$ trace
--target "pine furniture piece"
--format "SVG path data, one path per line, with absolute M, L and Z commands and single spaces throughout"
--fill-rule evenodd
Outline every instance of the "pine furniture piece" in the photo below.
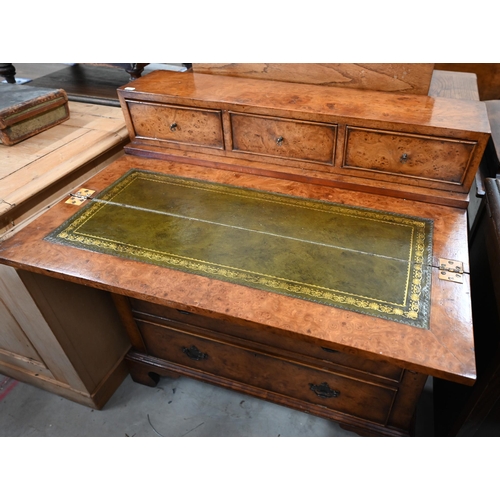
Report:
M 0 247 L 0 262 L 18 268 L 22 276 L 48 277 L 110 292 L 133 346 L 126 357 L 133 379 L 154 386 L 160 376 L 188 376 L 234 389 L 339 422 L 343 426 L 365 435 L 409 435 L 419 395 L 429 375 L 471 385 L 475 378 L 467 240 L 468 195 L 490 132 L 484 103 L 475 102 L 190 73 L 155 72 L 118 90 L 131 140 L 124 155 L 84 184 L 86 201 L 79 207 L 61 202 Z
M 0 373 L 47 390 L 93 408 L 101 408 L 128 373 L 123 360 L 129 345 L 109 296 L 103 292 L 42 276 L 18 273 L 11 267 L 0 264 Z M 0 240 L 7 240 L 42 213 L 123 153 L 128 136 L 121 110 L 97 105 L 69 103 L 70 117 L 67 121 L 13 146 L 0 145 Z

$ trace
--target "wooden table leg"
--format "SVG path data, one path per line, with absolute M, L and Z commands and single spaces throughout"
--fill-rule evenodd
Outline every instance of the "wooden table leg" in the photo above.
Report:
M 13 84 L 17 83 L 16 82 L 15 76 L 16 72 L 15 68 L 12 63 L 0 63 L 0 81 L 2 76 L 3 77 L 4 77 L 7 83 Z

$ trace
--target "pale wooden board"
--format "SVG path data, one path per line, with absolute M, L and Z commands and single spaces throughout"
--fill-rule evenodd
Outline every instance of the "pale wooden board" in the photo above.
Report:
M 123 113 L 120 108 L 81 103 L 70 102 L 70 116 L 69 120 L 55 127 L 49 129 L 37 135 L 14 146 L 6 146 L 0 143 L 0 182 L 21 168 L 28 168 L 30 164 L 37 160 L 53 153 L 84 135 L 89 130 L 119 133 L 124 125 Z
M 19 369 L 24 370 L 32 374 L 36 374 L 35 377 L 42 376 L 48 379 L 54 380 L 50 371 L 46 368 L 42 362 L 39 362 L 31 358 L 22 356 L 9 351 L 0 349 L 0 372 L 3 372 L 2 368 L 7 365 L 10 365 Z
M 104 151 L 110 149 L 126 137 L 126 132 L 121 136 L 116 133 L 104 133 L 100 131 L 90 130 L 81 136 L 81 141 L 74 141 L 58 149 L 56 159 L 54 154 L 48 155 L 31 164 L 29 169 L 21 169 L 9 176 L 8 181 L 4 186 L 0 187 L 0 199 L 11 205 L 16 205 L 26 200 L 57 180 L 100 155 Z
M 16 208 L 6 202 L 0 203 L 0 214 L 6 214 L 6 216 L 0 219 L 0 242 L 10 237 L 17 232 L 30 223 L 56 203 L 78 189 L 80 185 L 111 163 L 123 155 L 123 150 L 103 161 L 96 161 L 90 165 L 86 165 L 84 170 L 78 172 L 76 176 L 71 180 L 66 180 L 55 185 L 54 189 L 46 190 L 41 194 L 34 195 L 29 201 L 29 208 L 22 206 L 22 210 L 16 210 Z
M 32 360 L 42 362 L 40 357 L 26 336 L 16 320 L 4 303 L 0 295 L 0 323 L 1 327 L 0 344 L 0 351 L 7 351 Z
M 440 97 L 478 101 L 479 101 L 479 94 L 476 75 L 471 73 L 444 71 L 445 70 L 434 70 L 432 77 L 428 95 L 434 97 Z
M 34 302 L 31 296 L 13 268 L 0 264 L 0 296 L 3 302 L 17 322 L 24 333 L 39 354 L 54 377 L 61 382 L 66 383 L 77 389 L 85 391 L 85 387 L 60 345 L 55 339 L 49 326 Z
M 26 200 L 63 176 L 127 139 L 128 135 L 121 109 L 110 107 L 80 103 L 70 103 L 71 119 L 66 123 L 48 130 L 12 147 L 0 147 L 0 202 L 0 214 L 7 212 L 12 205 L 16 205 Z

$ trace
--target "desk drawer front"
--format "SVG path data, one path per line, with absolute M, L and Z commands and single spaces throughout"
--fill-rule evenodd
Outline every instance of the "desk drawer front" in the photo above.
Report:
M 302 160 L 324 163 L 329 165 L 333 164 L 333 158 L 337 127 L 333 125 L 321 124 L 276 118 L 271 118 L 231 113 L 231 120 L 233 147 L 234 151 L 253 153 L 282 158 Z
M 298 353 L 320 360 L 372 374 L 399 383 L 404 369 L 382 361 L 374 361 L 350 354 L 330 349 L 326 347 L 248 327 L 234 324 L 226 321 L 209 318 L 195 314 L 135 299 L 131 299 L 132 309 L 140 314 L 153 315 L 152 321 L 167 325 L 171 322 L 182 324 L 182 330 L 195 333 L 198 327 L 231 335 L 240 338 L 257 342 L 281 349 L 285 352 Z
M 260 352 L 235 346 L 230 344 L 142 321 L 137 321 L 149 354 L 174 363 L 227 379 L 240 382 L 267 391 L 326 407 L 336 411 L 368 419 L 381 424 L 386 422 L 397 390 L 346 377 L 305 365 L 301 365 Z
M 376 172 L 392 174 L 400 177 L 415 178 L 430 181 L 438 181 L 461 186 L 475 147 L 475 142 L 412 135 L 366 129 L 361 128 L 347 127 L 345 155 L 343 168 L 350 169 L 361 169 L 368 172 Z
M 161 140 L 175 143 L 202 146 L 223 149 L 223 139 L 221 115 L 221 111 L 203 110 L 193 108 L 173 106 L 150 103 L 127 101 L 129 111 L 132 121 L 136 136 L 141 138 Z

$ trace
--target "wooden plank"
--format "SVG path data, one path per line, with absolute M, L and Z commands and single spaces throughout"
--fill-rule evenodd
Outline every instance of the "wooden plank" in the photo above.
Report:
M 58 342 L 56 342 L 49 326 L 34 302 L 15 270 L 11 267 L 0 265 L 0 295 L 4 303 L 16 320 L 24 333 L 37 351 L 54 377 L 58 380 L 80 390 L 87 390 Z
M 121 109 L 81 103 L 70 103 L 70 119 L 65 123 L 47 130 L 28 140 L 22 142 L 13 147 L 8 147 L 0 144 L 0 181 L 7 178 L 13 173 L 22 168 L 29 168 L 30 164 L 48 155 L 54 154 L 60 148 L 74 141 L 84 135 L 87 130 L 99 130 L 103 132 L 120 132 L 124 125 L 123 113 Z M 10 178 L 7 182 L 11 182 Z
M 66 166 L 69 170 L 79 163 L 83 163 L 127 139 L 123 115 L 120 109 L 77 103 L 70 103 L 71 118 L 64 124 L 48 130 L 12 147 L 0 146 L 0 199 L 6 201 L 11 193 L 22 187 L 34 193 L 45 187 L 47 182 L 61 174 L 61 170 L 50 176 L 40 179 L 42 175 L 53 169 L 54 165 L 66 162 Z M 13 195 L 11 203 L 19 203 L 19 197 Z
M 300 83 L 305 83 L 328 86 L 336 86 L 350 88 L 426 95 L 428 91 L 434 65 L 423 63 L 414 64 L 358 63 L 352 64 L 346 63 L 238 63 L 193 63 L 193 72 L 242 77 Z
M 435 69 L 447 71 L 474 73 L 477 77 L 480 100 L 484 101 L 500 99 L 500 63 L 435 63 Z
M 0 295 L 0 323 L 2 326 L 2 335 L 0 335 L 0 350 L 8 351 L 29 359 L 42 362 L 41 358 L 31 344 L 16 320 L 3 301 Z
M 121 134 L 109 133 L 104 134 L 100 131 L 90 130 L 81 135 L 81 140 L 71 142 L 61 147 L 53 154 L 45 156 L 35 163 L 31 164 L 29 169 L 22 169 L 9 176 L 8 183 L 0 187 L 0 198 L 11 205 L 16 205 L 28 199 L 70 172 L 90 161 L 126 138 L 127 134 L 123 130 Z
M 55 380 L 50 372 L 43 362 L 39 362 L 29 357 L 27 357 L 14 353 L 9 350 L 4 350 L 0 349 L 0 372 L 3 372 L 2 368 L 8 365 L 10 365 L 22 370 L 26 370 L 34 374 L 35 377 L 42 376 L 51 380 Z
M 38 144 L 27 144 L 29 149 L 14 151 L 11 153 L 0 150 L 1 159 L 4 164 L 0 169 L 0 199 L 5 197 L 7 193 L 15 190 L 18 186 L 30 181 L 29 176 L 36 176 L 36 169 L 41 165 L 52 160 L 57 159 L 58 153 L 69 144 L 77 144 L 76 140 L 88 133 L 85 129 L 76 129 L 67 127 L 64 141 L 59 141 L 55 138 L 60 136 L 60 134 L 65 132 L 61 129 L 57 130 L 48 130 L 59 134 L 55 137 L 49 133 L 49 138 L 43 138 L 38 150 Z M 19 145 L 25 146 L 27 141 L 25 141 Z M 48 147 L 43 146 L 45 141 Z M 42 135 L 46 132 L 39 134 Z
M 430 86 L 428 95 L 434 97 L 439 97 L 479 101 L 479 94 L 476 75 L 471 73 L 446 71 L 440 70 L 434 70 Z
M 61 346 L 89 392 L 93 393 L 112 368 L 123 359 L 130 347 L 130 343 L 109 294 L 105 292 L 48 277 L 20 271 L 20 276 L 51 329 L 54 337 Z
M 27 140 L 18 144 L 15 148 L 11 147 L 10 151 L 5 148 L 0 149 L 2 157 L 9 157 L 15 160 L 17 156 L 29 158 L 25 165 L 22 165 L 23 168 L 31 163 L 52 153 L 64 145 L 75 140 L 87 131 L 67 124 L 62 124 L 43 132 L 35 136 L 36 140 Z M 2 178 L 11 173 L 7 167 L 11 165 L 4 165 L 2 169 Z
M 34 377 L 32 371 L 18 367 L 10 363 L 0 363 L 0 371 L 6 375 L 12 378 L 58 395 L 74 402 L 96 409 L 101 409 L 123 381 L 128 372 L 123 359 L 111 370 L 92 394 L 90 394 L 86 391 L 80 391 L 73 388 L 68 385 L 40 374 Z
M 123 151 L 119 146 L 109 152 L 94 159 L 55 182 L 41 192 L 32 196 L 22 204 L 14 206 L 5 202 L 0 204 L 0 222 L 0 241 L 6 239 L 14 234 L 47 210 L 57 202 L 66 197 L 84 182 L 114 161 L 123 155 Z M 115 149 L 117 152 L 112 154 Z

